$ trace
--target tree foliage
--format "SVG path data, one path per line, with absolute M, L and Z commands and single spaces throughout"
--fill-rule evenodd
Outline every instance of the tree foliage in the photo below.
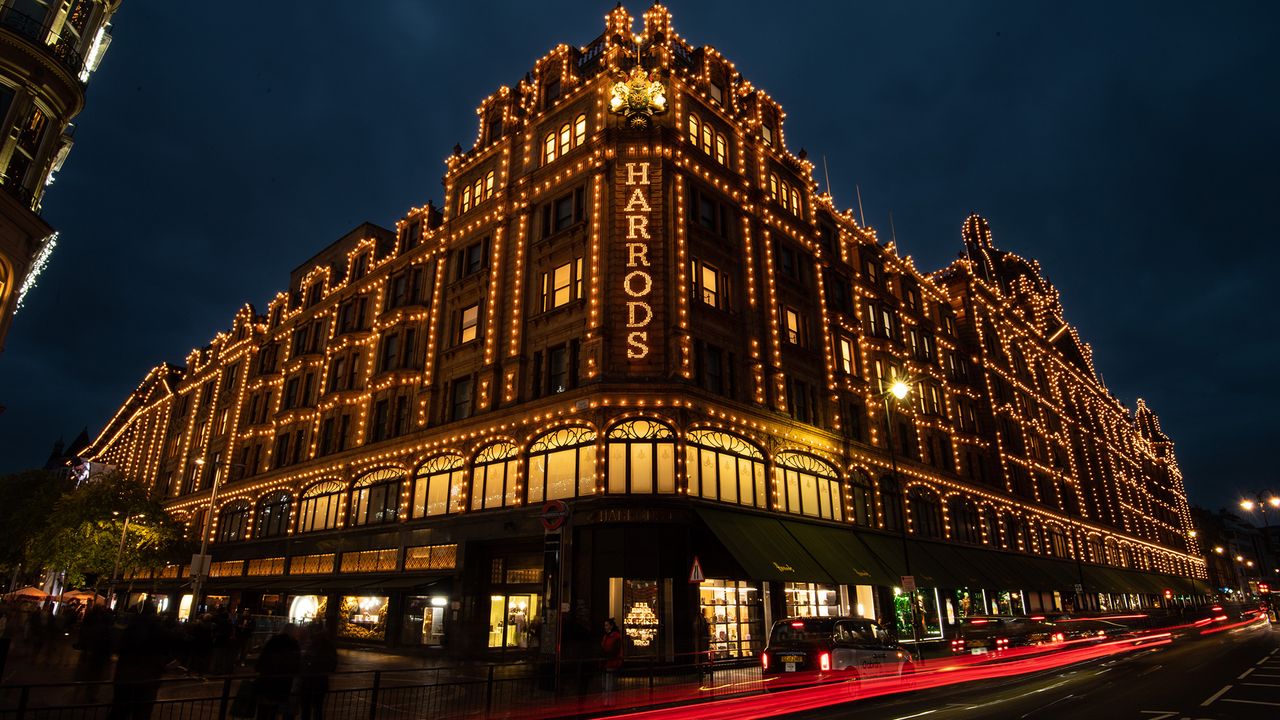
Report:
M 190 544 L 185 540 L 181 525 L 172 519 L 159 502 L 149 497 L 146 486 L 113 472 L 90 480 L 64 494 L 53 506 L 43 527 L 26 542 L 26 560 L 32 567 L 65 570 L 67 584 L 82 585 L 91 577 L 100 585 L 109 582 L 119 557 L 119 577 L 124 578 L 133 570 L 178 561 L 190 550 Z
M 71 484 L 62 473 L 43 470 L 30 470 L 0 476 L 0 567 L 6 575 L 25 559 L 25 551 L 28 541 L 42 530 L 47 519 L 61 496 L 71 488 Z

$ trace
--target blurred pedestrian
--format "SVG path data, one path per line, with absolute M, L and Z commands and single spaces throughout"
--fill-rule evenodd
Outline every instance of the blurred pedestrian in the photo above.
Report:
M 167 663 L 172 659 L 172 643 L 157 617 L 154 604 L 146 602 L 139 613 L 130 620 L 121 636 L 115 673 L 113 701 L 107 720 L 123 720 L 127 719 L 150 720 L 159 687 L 159 680 Z
M 604 623 L 604 634 L 601 641 L 601 647 L 603 655 L 604 685 L 604 706 L 613 707 L 617 681 L 616 674 L 623 664 L 622 653 L 622 638 L 615 619 L 610 617 Z
M 216 675 L 224 675 L 231 674 L 236 653 L 233 642 L 234 626 L 228 609 L 224 606 L 219 608 L 214 614 L 211 621 L 211 637 L 212 657 L 211 672 Z
M 337 668 L 338 659 L 336 646 L 321 622 L 311 622 L 307 628 L 306 643 L 302 651 L 298 691 L 301 720 L 323 720 L 324 716 L 323 708 L 325 696 L 328 692 L 330 676 Z
M 248 608 L 241 607 L 235 625 L 234 641 L 237 655 L 237 661 L 242 665 L 244 664 L 251 645 L 253 635 L 256 629 L 256 621 Z
M 264 645 L 255 665 L 257 673 L 254 686 L 258 720 L 273 720 L 277 717 L 292 720 L 293 716 L 290 694 L 301 663 L 301 650 L 297 641 L 287 629 L 271 637 Z

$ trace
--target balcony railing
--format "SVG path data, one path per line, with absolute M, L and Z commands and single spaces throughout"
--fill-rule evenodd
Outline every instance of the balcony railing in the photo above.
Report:
M 31 17 L 10 7 L 0 8 L 0 26 L 30 41 L 43 49 L 71 73 L 77 80 L 84 63 L 82 54 L 75 48 L 75 38 L 54 35 L 50 42 L 50 34 L 42 21 Z

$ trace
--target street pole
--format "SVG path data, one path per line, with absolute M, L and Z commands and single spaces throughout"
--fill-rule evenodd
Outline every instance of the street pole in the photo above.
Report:
M 904 560 L 905 576 L 912 576 L 909 554 L 909 547 L 906 526 L 906 495 L 898 481 L 898 472 L 893 444 L 893 435 L 892 430 L 893 420 L 891 416 L 890 405 L 892 396 L 901 399 L 908 391 L 908 387 L 900 381 L 896 381 L 891 389 L 883 394 L 886 420 L 886 437 L 889 457 L 891 465 L 891 478 L 898 491 L 901 502 L 899 524 Z M 917 591 L 914 585 L 909 592 L 908 600 L 914 647 L 917 661 L 921 661 L 920 639 L 919 628 L 916 621 L 916 607 Z
M 123 551 L 126 539 L 128 527 L 132 516 L 126 516 L 124 521 L 119 545 L 112 574 L 111 589 L 111 596 L 108 603 L 109 607 L 114 602 L 116 598 L 120 566 Z
M 221 479 L 221 475 L 215 467 L 214 478 L 208 508 L 205 514 L 201 536 L 200 559 L 199 566 L 194 574 L 192 601 L 189 609 L 188 620 L 195 620 L 209 565 L 204 561 L 207 556 L 211 523 Z M 201 459 L 195 462 L 202 467 L 206 463 Z

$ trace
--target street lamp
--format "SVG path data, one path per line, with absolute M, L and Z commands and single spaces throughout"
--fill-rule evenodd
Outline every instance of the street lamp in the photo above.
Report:
M 123 525 L 119 544 L 112 575 L 111 582 L 111 592 L 108 601 L 109 606 L 115 600 L 120 572 L 120 566 L 128 529 L 130 521 L 135 518 L 145 518 L 145 513 L 138 513 L 140 514 L 126 516 Z M 119 516 L 119 511 L 112 511 L 112 515 Z
M 886 439 L 891 468 L 891 479 L 898 489 L 902 504 L 900 519 L 900 532 L 904 557 L 905 576 L 912 577 L 909 554 L 909 547 L 906 528 L 906 493 L 901 491 L 898 481 L 898 475 L 892 430 L 893 422 L 890 406 L 894 399 L 901 401 L 908 395 L 910 388 L 903 380 L 895 378 L 887 391 L 883 393 L 886 423 Z M 908 595 L 909 615 L 917 660 L 920 660 L 920 639 L 919 630 L 916 620 L 916 609 L 917 591 L 912 578 L 913 585 Z
M 208 508 L 205 514 L 201 536 L 201 544 L 197 562 L 193 564 L 193 589 L 192 600 L 189 610 L 188 620 L 194 620 L 201 597 L 210 563 L 207 555 L 211 522 L 223 474 L 214 466 L 213 483 Z M 203 469 L 206 463 L 205 458 L 197 458 L 192 462 Z M 227 462 L 228 473 L 231 467 L 246 467 L 243 465 Z

